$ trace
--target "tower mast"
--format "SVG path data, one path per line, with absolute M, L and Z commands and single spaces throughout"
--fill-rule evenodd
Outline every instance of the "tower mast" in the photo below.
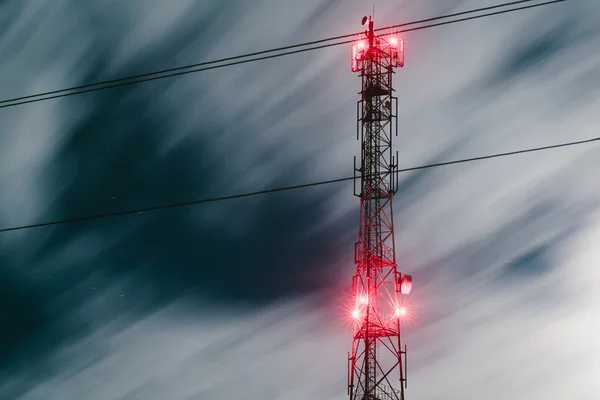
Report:
M 355 245 L 355 257 L 356 271 L 352 283 L 354 329 L 352 350 L 349 354 L 348 392 L 351 400 L 404 400 L 404 390 L 406 386 L 406 346 L 402 349 L 401 334 L 401 321 L 406 311 L 399 297 L 410 292 L 412 285 L 412 277 L 398 273 L 395 257 L 394 230 L 392 210 L 392 200 L 398 185 L 397 156 L 392 155 L 392 137 L 397 135 L 397 102 L 392 85 L 393 68 L 404 66 L 404 42 L 395 34 L 375 35 L 373 18 L 364 16 L 363 23 L 368 28 L 352 47 L 352 71 L 359 73 L 362 82 L 361 99 L 357 103 L 357 138 L 361 143 L 361 159 L 358 169 L 355 162 L 355 177 L 360 176 L 358 192 L 355 179 L 355 194 L 361 201 L 359 240 Z

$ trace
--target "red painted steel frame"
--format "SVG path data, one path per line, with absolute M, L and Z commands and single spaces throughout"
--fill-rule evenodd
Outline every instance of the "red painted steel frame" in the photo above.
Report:
M 403 277 L 396 269 L 392 199 L 398 187 L 397 156 L 392 155 L 392 136 L 397 136 L 397 98 L 392 87 L 393 68 L 403 66 L 404 56 L 404 42 L 394 35 L 375 36 L 372 18 L 367 18 L 368 28 L 352 47 L 352 71 L 359 72 L 362 82 L 361 99 L 357 104 L 357 137 L 361 143 L 361 157 L 360 166 L 355 166 L 355 175 L 360 174 L 360 185 L 358 193 L 355 186 L 355 195 L 360 197 L 361 205 L 359 239 L 355 247 L 356 274 L 353 278 L 353 310 L 354 328 L 352 350 L 349 354 L 348 391 L 351 400 L 404 400 L 404 390 L 406 386 L 406 347 L 402 350 L 401 335 L 401 313 L 400 292 Z

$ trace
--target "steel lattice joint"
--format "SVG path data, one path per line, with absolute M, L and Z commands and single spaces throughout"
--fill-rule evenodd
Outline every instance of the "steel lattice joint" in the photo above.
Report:
M 412 277 L 398 273 L 395 257 L 394 230 L 392 210 L 392 200 L 398 186 L 397 157 L 392 151 L 392 137 L 397 135 L 397 102 L 392 85 L 393 68 L 404 66 L 404 43 L 395 33 L 375 36 L 373 18 L 365 17 L 362 22 L 369 27 L 352 47 L 352 71 L 359 73 L 362 83 L 361 98 L 357 103 L 357 138 L 361 144 L 360 164 L 355 167 L 355 194 L 361 201 L 359 239 L 355 246 L 356 273 L 352 283 L 354 329 L 352 350 L 349 354 L 348 391 L 351 400 L 404 400 L 404 390 L 406 386 L 406 346 L 402 349 L 401 334 L 401 321 L 405 313 L 399 296 L 409 293 L 412 283 Z

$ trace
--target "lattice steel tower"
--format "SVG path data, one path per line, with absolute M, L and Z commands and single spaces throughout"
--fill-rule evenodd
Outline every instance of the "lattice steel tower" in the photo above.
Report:
M 394 230 L 392 211 L 392 200 L 398 186 L 397 157 L 392 154 L 392 137 L 397 135 L 397 102 L 392 85 L 393 68 L 404 66 L 404 42 L 395 34 L 375 35 L 372 17 L 363 17 L 363 23 L 368 29 L 357 39 L 352 48 L 352 71 L 359 73 L 362 81 L 361 100 L 357 102 L 357 138 L 361 143 L 361 159 L 359 168 L 355 163 L 355 178 L 361 177 L 355 180 L 355 195 L 360 197 L 361 205 L 359 239 L 355 246 L 356 273 L 352 283 L 354 329 L 352 350 L 349 354 L 348 381 L 348 392 L 351 400 L 404 400 L 404 391 L 406 387 L 406 345 L 402 349 L 401 334 L 401 321 L 406 311 L 400 296 L 409 293 L 412 286 L 412 277 L 398 273 L 395 257 Z M 361 182 L 358 192 L 356 181 Z

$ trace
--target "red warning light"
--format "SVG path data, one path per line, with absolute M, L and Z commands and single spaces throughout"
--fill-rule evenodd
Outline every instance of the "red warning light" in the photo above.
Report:
M 358 61 L 357 56 L 358 52 L 357 45 L 353 45 L 352 47 L 352 51 L 351 68 L 352 72 L 357 72 L 358 70 Z
M 395 316 L 397 317 L 401 317 L 406 316 L 407 312 L 407 309 L 404 307 L 397 307 L 396 309 Z
M 355 319 L 359 319 L 360 317 L 360 310 L 356 309 L 355 308 L 352 312 L 352 317 Z
M 352 54 L 351 67 L 353 72 L 357 72 L 360 68 L 358 63 L 366 58 L 367 48 L 367 42 L 363 39 L 359 39 L 352 47 Z
M 398 35 L 398 33 L 391 33 L 380 37 L 375 37 L 372 44 L 365 38 L 359 38 L 352 44 L 351 67 L 352 72 L 359 72 L 363 67 L 363 63 L 367 62 L 369 58 L 380 59 L 388 59 L 391 67 L 404 67 L 404 41 Z
M 400 294 L 407 295 L 411 292 L 412 288 L 412 276 L 408 275 L 400 275 L 399 280 L 398 278 L 399 290 Z
M 389 39 L 390 46 L 390 50 L 392 61 L 392 65 L 395 67 L 404 67 L 404 43 L 403 39 L 399 39 L 395 36 Z

